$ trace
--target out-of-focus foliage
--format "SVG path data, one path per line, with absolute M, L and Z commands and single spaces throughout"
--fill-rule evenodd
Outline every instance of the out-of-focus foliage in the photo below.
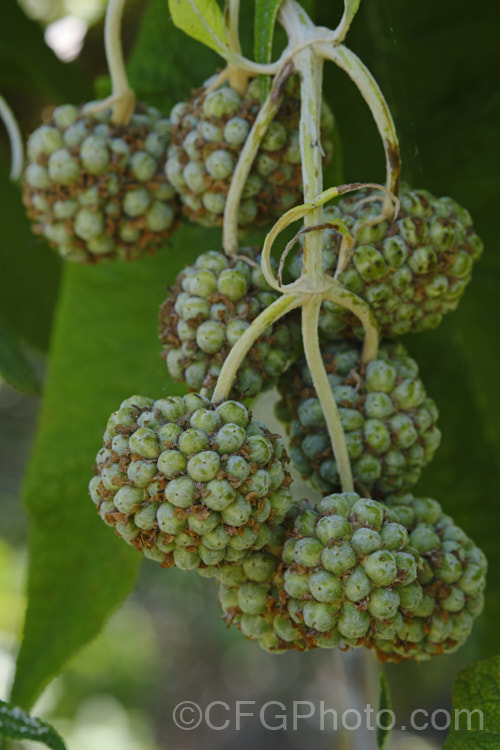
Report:
M 461 671 L 456 677 L 453 684 L 453 707 L 451 728 L 447 739 L 442 750 L 473 750 L 477 748 L 484 750 L 496 750 L 499 744 L 500 730 L 500 695 L 499 691 L 500 677 L 500 657 L 496 657 L 486 661 L 480 661 L 468 668 Z
M 0 317 L 0 376 L 12 387 L 18 390 L 31 395 L 38 393 L 39 387 L 38 381 L 33 368 L 23 352 L 17 337 L 5 322 Z

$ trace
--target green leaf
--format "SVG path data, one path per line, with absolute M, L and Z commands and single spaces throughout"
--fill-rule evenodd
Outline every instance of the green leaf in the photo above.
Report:
M 11 740 L 28 740 L 42 743 L 52 750 L 66 750 L 66 747 L 62 739 L 51 725 L 38 718 L 32 716 L 18 707 L 0 700 L 0 738 Z
M 156 396 L 182 392 L 182 387 L 171 384 L 161 359 L 156 327 L 158 307 L 165 296 L 165 287 L 185 263 L 198 254 L 203 230 L 186 228 L 177 232 L 174 243 L 155 256 L 135 263 L 111 263 L 98 266 L 66 266 L 57 314 L 48 375 L 35 445 L 24 488 L 24 499 L 30 518 L 29 551 L 28 607 L 12 698 L 19 705 L 29 707 L 46 684 L 60 671 L 67 659 L 97 634 L 113 609 L 117 607 L 132 588 L 141 556 L 113 533 L 98 517 L 87 491 L 95 455 L 102 444 L 102 436 L 108 417 L 123 399 L 135 393 Z
M 0 188 L 2 195 L 0 202 L 0 225 L 2 229 L 0 248 L 2 271 L 0 275 L 0 314 L 12 330 L 20 337 L 41 350 L 48 348 L 54 306 L 57 298 L 61 263 L 54 251 L 50 249 L 46 241 L 32 233 L 21 199 L 19 188 L 9 180 L 6 165 L 0 171 Z
M 34 395 L 38 393 L 39 389 L 39 384 L 33 368 L 23 353 L 19 340 L 5 322 L 0 318 L 0 375 L 10 386 L 29 395 Z
M 229 50 L 223 14 L 221 9 L 215 0 L 169 0 L 169 7 L 174 24 L 188 35 L 212 49 L 224 57 L 228 56 Z
M 500 655 L 487 661 L 480 661 L 458 673 L 454 681 L 453 687 L 451 721 L 449 734 L 443 746 L 443 750 L 497 750 L 500 744 Z
M 259 63 L 268 64 L 271 60 L 274 31 L 278 11 L 283 0 L 256 0 L 255 5 L 255 27 L 254 48 L 255 60 Z M 270 80 L 269 76 L 259 75 L 261 101 L 264 101 L 270 89 Z
M 160 356 L 156 330 L 158 306 L 165 296 L 165 286 L 173 282 L 176 273 L 203 249 L 220 245 L 219 233 L 188 227 L 177 230 L 170 245 L 155 256 L 135 263 L 112 263 L 91 267 L 66 266 L 53 337 L 49 370 L 38 431 L 24 489 L 25 501 L 30 516 L 28 602 L 24 631 L 13 692 L 16 703 L 29 707 L 48 682 L 64 667 L 65 662 L 98 633 L 105 620 L 131 590 L 141 556 L 117 537 L 97 517 L 87 489 L 95 454 L 102 443 L 102 435 L 108 416 L 125 397 L 141 391 L 152 395 L 179 392 L 179 387 L 171 384 Z M 214 67 L 217 57 L 210 51 L 200 47 L 195 56 L 182 34 L 174 31 L 163 0 L 149 1 L 130 62 L 130 79 L 139 100 L 159 106 L 166 112 Z
M 156 106 L 167 114 L 176 102 L 187 100 L 191 87 L 199 87 L 201 83 L 220 63 L 220 58 L 209 48 L 191 43 L 174 26 L 165 6 L 165 0 L 149 0 L 142 19 L 141 29 L 135 44 L 128 66 L 130 81 L 136 92 L 138 99 Z
M 389 685 L 386 677 L 384 673 L 381 673 L 380 678 L 380 684 L 378 714 L 376 737 L 378 750 L 386 750 L 388 746 L 390 734 L 391 716 L 391 702 Z M 385 726 L 384 717 L 388 719 L 387 726 Z

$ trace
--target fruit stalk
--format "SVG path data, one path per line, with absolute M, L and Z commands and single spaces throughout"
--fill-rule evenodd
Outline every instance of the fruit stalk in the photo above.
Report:
M 318 52 L 321 56 L 334 62 L 348 74 L 355 84 L 368 105 L 371 111 L 383 142 L 386 158 L 386 188 L 398 196 L 401 167 L 401 160 L 398 140 L 394 123 L 389 107 L 376 81 L 368 69 L 355 54 L 343 45 L 323 44 L 318 44 Z M 383 208 L 384 214 L 392 209 L 391 201 L 386 197 Z
M 319 316 L 322 300 L 321 296 L 310 295 L 302 307 L 302 334 L 305 354 L 308 367 L 310 371 L 314 387 L 321 405 L 330 438 L 343 492 L 350 492 L 354 490 L 353 477 L 344 434 L 337 405 L 330 385 L 321 354 L 318 333 L 318 326 Z
M 281 104 L 283 87 L 291 71 L 291 65 L 286 65 L 275 78 L 272 87 L 255 120 L 242 149 L 235 168 L 226 200 L 223 222 L 223 244 L 224 252 L 228 255 L 236 255 L 238 251 L 238 211 L 243 190 L 247 179 L 263 138 L 267 129 L 274 118 Z
M 364 336 L 362 356 L 362 362 L 366 363 L 376 358 L 379 344 L 379 339 L 378 326 L 373 312 L 367 303 L 357 295 L 351 292 L 334 280 L 328 291 L 324 295 L 325 298 L 348 309 L 357 316 L 363 326 L 365 336 Z
M 287 313 L 301 305 L 303 301 L 303 295 L 284 294 L 277 299 L 256 318 L 246 330 L 231 350 L 225 361 L 218 378 L 212 397 L 212 403 L 218 403 L 228 398 L 237 372 L 246 355 L 260 335 L 270 326 Z
M 125 0 L 109 0 L 105 22 L 105 46 L 107 62 L 112 84 L 112 94 L 111 99 L 113 103 L 112 121 L 117 124 L 126 125 L 129 121 L 133 113 L 135 105 L 135 95 L 129 84 L 126 72 L 121 41 L 121 22 Z
M 318 333 L 319 315 L 323 297 L 319 290 L 324 284 L 325 276 L 322 264 L 322 231 L 311 231 L 304 235 L 304 249 L 302 279 L 313 287 L 302 307 L 302 336 L 306 358 L 327 425 L 343 491 L 353 491 L 353 478 L 344 433 L 336 403 L 327 376 L 321 354 Z M 312 201 L 323 192 L 322 171 L 322 152 L 320 138 L 320 110 L 322 79 L 322 61 L 311 46 L 296 55 L 294 61 L 301 78 L 300 140 L 305 204 Z M 293 45 L 305 30 L 312 27 L 312 23 L 303 9 L 292 0 L 287 0 L 281 11 L 281 19 Z M 305 229 L 322 224 L 322 205 L 319 201 L 317 206 L 303 217 Z M 319 292 L 313 291 L 316 285 Z
M 226 0 L 225 9 L 225 21 L 229 45 L 232 52 L 241 57 L 241 47 L 239 37 L 239 20 L 240 0 Z M 231 87 L 241 95 L 243 95 L 247 87 L 249 74 L 243 68 L 236 64 L 229 62 L 227 69 L 228 77 Z

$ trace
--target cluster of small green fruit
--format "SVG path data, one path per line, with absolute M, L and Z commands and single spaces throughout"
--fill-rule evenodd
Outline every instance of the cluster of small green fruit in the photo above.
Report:
M 395 336 L 434 328 L 458 303 L 482 249 L 468 212 L 449 199 L 404 187 L 398 220 L 383 219 L 383 201 L 363 193 L 343 198 L 325 212 L 321 243 L 324 272 L 369 307 L 382 341 L 375 356 L 365 363 L 360 342 L 364 332 L 356 315 L 335 302 L 322 301 L 319 332 L 326 376 L 336 402 L 356 492 L 344 492 L 321 399 L 303 353 L 296 312 L 269 325 L 248 349 L 225 398 L 212 398 L 223 366 L 246 331 L 281 296 L 261 271 L 259 249 L 243 247 L 236 256 L 209 250 L 181 272 L 159 311 L 160 341 L 170 377 L 189 386 L 189 395 L 154 399 L 133 395 L 109 419 L 89 490 L 99 515 L 123 540 L 165 568 L 173 566 L 217 580 L 224 619 L 270 652 L 351 646 L 373 647 L 381 660 L 422 660 L 460 647 L 483 606 L 486 557 L 433 499 L 415 497 L 410 491 L 439 445 L 438 411 L 420 379 L 418 366 Z M 169 119 L 151 107 L 137 105 L 127 124 L 114 122 L 111 111 L 63 105 L 29 138 L 23 197 L 35 231 L 44 235 L 67 261 L 134 260 L 164 244 L 179 222 L 180 212 L 202 225 L 221 225 L 237 160 L 261 108 L 258 83 L 254 78 L 242 94 L 228 84 L 209 80 L 188 102 L 175 105 Z M 263 136 L 241 194 L 237 227 L 268 227 L 301 199 L 300 95 L 295 75 L 284 85 L 282 103 Z M 289 457 L 281 438 L 253 417 L 244 401 L 276 386 L 281 396 L 276 412 L 290 435 Z M 295 503 L 290 491 L 289 461 L 323 498 Z M 355 239 L 352 255 L 337 277 L 337 264 L 342 253 L 341 235 L 327 224 L 345 227 Z M 326 158 L 331 154 L 332 115 L 323 104 L 320 129 Z M 300 251 L 284 271 L 291 283 L 301 277 L 303 255 Z
M 258 81 L 253 79 L 242 96 L 226 82 L 212 91 L 210 78 L 189 102 L 176 104 L 168 118 L 154 108 L 138 104 L 127 125 L 114 123 L 111 109 L 96 111 L 89 105 L 82 107 L 64 105 L 56 108 L 47 122 L 32 133 L 27 144 L 28 163 L 24 173 L 24 201 L 35 232 L 44 235 L 66 260 L 91 264 L 106 259 L 136 259 L 164 244 L 178 224 L 181 212 L 203 225 L 220 225 L 231 178 L 241 150 L 260 108 Z M 298 128 L 300 107 L 296 78 L 291 77 L 285 88 L 281 106 L 263 139 L 254 165 L 245 184 L 238 218 L 239 226 L 267 226 L 301 199 L 301 159 Z M 332 114 L 324 105 L 322 123 L 327 157 L 331 152 Z

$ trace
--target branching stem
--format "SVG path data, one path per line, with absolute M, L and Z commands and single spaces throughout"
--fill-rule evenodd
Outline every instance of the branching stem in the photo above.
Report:
M 255 319 L 231 350 L 222 368 L 212 398 L 215 403 L 228 398 L 238 369 L 258 337 L 278 319 L 294 308 L 302 307 L 302 335 L 306 358 L 316 392 L 320 401 L 330 437 L 343 491 L 353 491 L 353 477 L 341 420 L 321 354 L 318 327 L 321 305 L 327 299 L 356 314 L 364 329 L 363 362 L 367 362 L 377 356 L 379 337 L 375 316 L 367 303 L 324 272 L 322 266 L 322 207 L 329 199 L 361 187 L 382 187 L 378 185 L 354 183 L 323 191 L 322 176 L 322 151 L 320 137 L 322 71 L 324 59 L 332 60 L 349 73 L 369 105 L 383 140 L 386 153 L 387 186 L 381 189 L 386 193 L 382 211 L 384 216 L 393 216 L 398 210 L 398 200 L 392 195 L 398 191 L 400 167 L 399 147 L 393 121 L 380 89 L 367 69 L 355 55 L 340 44 L 359 6 L 359 0 L 345 0 L 344 16 L 334 32 L 315 28 L 302 7 L 294 0 L 284 0 L 279 17 L 289 37 L 289 44 L 281 58 L 281 67 L 272 67 L 276 76 L 270 94 L 264 103 L 245 144 L 236 167 L 227 200 L 223 226 L 223 246 L 227 254 L 236 255 L 238 251 L 237 222 L 239 205 L 243 189 L 263 136 L 279 107 L 283 82 L 289 74 L 285 61 L 299 73 L 301 82 L 300 144 L 304 197 L 304 204 L 291 209 L 278 220 L 267 236 L 262 251 L 261 266 L 267 283 L 282 295 Z M 291 284 L 281 286 L 281 277 L 275 278 L 271 263 L 271 247 L 278 234 L 291 223 L 304 218 L 304 248 L 302 277 Z M 241 54 L 234 39 L 239 0 L 227 0 L 227 24 L 232 50 L 228 72 Z M 349 261 L 354 239 L 342 221 L 335 227 L 343 235 L 337 277 Z

